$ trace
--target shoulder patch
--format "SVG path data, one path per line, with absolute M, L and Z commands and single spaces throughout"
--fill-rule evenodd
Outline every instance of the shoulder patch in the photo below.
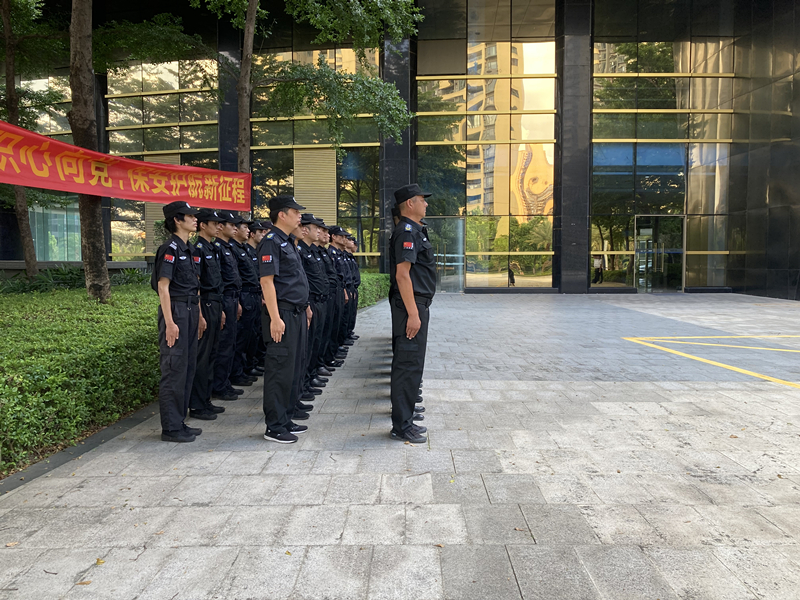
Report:
M 196 245 L 197 248 L 202 248 L 202 243 L 198 242 Z
M 405 224 L 405 231 L 412 231 L 412 225 L 408 224 Z
M 177 245 L 174 241 L 170 243 L 169 246 L 174 249 L 177 249 Z
M 403 245 L 403 249 L 406 250 L 412 250 L 414 247 L 414 243 L 412 242 L 404 242 Z
M 220 247 L 220 242 L 216 241 L 214 243 L 215 246 Z
M 261 258 L 261 262 L 264 263 L 272 263 L 272 255 L 263 255 Z
M 268 234 L 267 234 L 266 238 L 269 239 L 275 238 L 274 237 L 274 233 L 270 233 Z
M 198 263 L 198 265 L 201 261 L 201 257 L 199 256 L 194 256 L 193 258 L 195 263 Z
M 170 254 L 165 254 L 163 260 L 165 261 L 163 262 L 174 263 L 175 258 L 174 255 Z

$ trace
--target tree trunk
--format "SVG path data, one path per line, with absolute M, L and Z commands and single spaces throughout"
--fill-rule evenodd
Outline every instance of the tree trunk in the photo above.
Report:
M 68 114 L 74 142 L 77 146 L 90 150 L 98 150 L 94 94 L 94 75 L 92 59 L 92 0 L 73 0 L 70 30 L 70 84 L 72 99 L 72 107 Z M 105 303 L 110 298 L 110 282 L 107 266 L 102 211 L 102 202 L 99 196 L 79 194 L 79 211 L 81 230 L 81 246 L 87 291 L 89 296 Z
M 11 0 L 2 0 L 2 19 L 4 35 L 5 49 L 6 106 L 9 123 L 13 125 L 19 125 L 19 98 L 16 88 L 16 42 L 13 32 L 11 21 Z M 33 278 L 39 271 L 29 219 L 25 188 L 20 186 L 13 186 L 15 198 L 15 212 L 22 244 L 27 278 Z
M 250 118 L 252 85 L 251 78 L 254 40 L 257 12 L 260 0 L 248 0 L 248 5 L 243 36 L 243 47 L 241 67 L 237 85 L 238 103 L 238 138 L 237 159 L 238 171 L 244 173 L 250 173 L 250 149 L 251 141 Z

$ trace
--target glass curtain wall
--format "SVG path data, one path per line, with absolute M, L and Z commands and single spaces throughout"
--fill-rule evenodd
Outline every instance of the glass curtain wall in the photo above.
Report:
M 725 286 L 726 242 L 730 145 L 732 136 L 734 72 L 733 19 L 726 1 L 670 0 L 655 2 L 648 0 L 597 0 L 594 29 L 593 126 L 593 153 L 590 272 L 593 287 L 637 286 L 640 279 L 637 266 L 637 215 L 677 215 L 685 221 L 683 246 L 672 251 L 683 265 L 685 286 Z M 643 225 L 638 230 L 649 234 L 651 227 Z M 681 220 L 664 221 L 676 228 Z
M 438 5 L 434 3 L 421 7 L 426 17 L 419 29 L 417 84 L 417 135 L 418 182 L 434 195 L 429 199 L 428 216 L 459 220 L 464 219 L 465 287 L 552 287 L 552 229 L 553 215 L 555 82 L 555 5 L 553 1 L 508 2 L 471 0 Z M 431 241 L 446 248 L 448 240 L 437 240 L 437 229 L 431 229 Z M 438 225 L 447 230 L 443 220 L 437 219 Z M 439 257 L 447 267 L 449 257 Z

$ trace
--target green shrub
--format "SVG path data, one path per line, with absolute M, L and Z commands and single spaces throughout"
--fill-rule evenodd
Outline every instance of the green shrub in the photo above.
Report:
M 362 273 L 361 278 L 362 280 L 359 289 L 359 308 L 370 306 L 374 304 L 381 299 L 388 296 L 390 284 L 390 278 L 388 274 L 370 273 Z
M 85 289 L 85 280 L 83 269 L 77 266 L 61 265 L 53 268 L 43 270 L 29 281 L 23 272 L 5 280 L 0 279 L 0 293 L 50 292 L 55 290 L 78 289 Z M 145 270 L 130 268 L 110 275 L 110 283 L 115 286 L 133 284 L 149 284 L 150 276 Z
M 158 297 L 148 287 L 137 285 L 116 288 L 109 303 L 104 305 L 90 299 L 81 290 L 0 295 L 0 328 L 2 332 L 0 360 L 0 473 L 39 457 L 42 451 L 60 444 L 72 442 L 89 429 L 115 422 L 124 414 L 156 399 L 159 380 L 159 355 L 156 316 Z

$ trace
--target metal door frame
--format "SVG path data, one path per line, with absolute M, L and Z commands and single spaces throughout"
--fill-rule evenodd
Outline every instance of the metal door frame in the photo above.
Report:
M 636 214 L 634 217 L 634 265 L 637 266 L 636 255 L 638 252 L 638 228 L 637 224 L 639 217 L 655 218 L 676 218 L 681 219 L 682 225 L 682 237 L 681 254 L 682 258 L 681 269 L 681 288 L 680 293 L 685 293 L 686 265 L 686 215 L 658 214 Z M 638 289 L 638 286 L 634 285 Z

